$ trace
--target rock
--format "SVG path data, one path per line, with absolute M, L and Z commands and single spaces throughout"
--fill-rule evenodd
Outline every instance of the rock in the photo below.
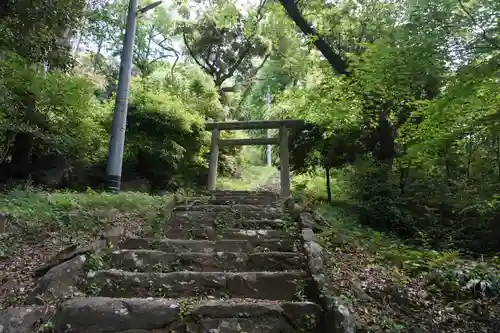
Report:
M 5 233 L 15 233 L 19 231 L 19 226 L 14 222 L 18 222 L 8 213 L 1 213 L 0 211 L 0 234 Z
M 356 280 L 352 281 L 352 286 L 355 293 L 357 297 L 364 300 L 368 300 L 371 298 L 365 291 L 362 286 L 361 282 L 358 279 L 354 279 Z
M 44 317 L 43 312 L 40 307 L 34 306 L 28 306 L 30 307 L 9 308 L 4 310 L 0 310 L 0 333 L 31 333 L 35 331 L 35 325 L 42 321 Z
M 72 259 L 78 256 L 93 252 L 99 252 L 108 248 L 116 247 L 118 245 L 123 234 L 123 229 L 120 227 L 116 227 L 103 231 L 99 239 L 98 239 L 88 246 L 83 247 L 79 247 L 78 244 L 73 244 L 67 247 L 58 253 L 45 264 L 35 270 L 35 276 L 40 277 L 46 274 L 51 269 L 54 267 Z
M 86 253 L 90 251 L 90 248 L 86 247 L 81 247 L 79 248 L 77 244 L 73 244 L 59 252 L 45 264 L 41 266 L 35 270 L 35 276 L 40 277 L 44 275 L 52 268 L 74 258 L 75 257 Z
M 387 289 L 388 293 L 391 297 L 392 301 L 393 301 L 400 305 L 408 305 L 410 301 L 409 300 L 406 294 L 402 288 L 396 286 L 392 286 Z
M 316 238 L 314 234 L 312 229 L 308 228 L 303 228 L 301 232 L 302 236 L 302 240 L 306 243 L 308 242 L 312 242 L 316 240 Z
M 100 239 L 102 239 L 106 240 L 106 244 L 108 248 L 112 248 L 117 246 L 119 243 L 124 232 L 124 230 L 120 227 L 116 227 L 109 229 L 102 232 Z
M 356 333 L 356 328 L 355 317 L 346 305 L 344 305 L 340 299 L 334 296 L 331 303 L 330 311 L 333 315 L 334 329 L 332 332 L 339 333 Z
M 0 233 L 5 233 L 7 230 L 7 223 L 8 221 L 7 214 L 3 213 L 0 213 Z
M 318 213 L 319 212 L 313 211 L 312 216 L 313 220 L 318 224 L 316 225 L 323 226 L 328 225 L 328 223 L 325 218 Z
M 313 276 L 322 273 L 324 269 L 324 264 L 322 254 L 322 249 L 320 245 L 313 241 L 304 243 L 304 249 L 306 252 L 309 270 Z
M 39 303 L 41 300 L 62 299 L 71 297 L 79 293 L 77 287 L 80 278 L 83 273 L 86 259 L 85 255 L 79 255 L 70 260 L 63 263 L 52 268 L 39 280 L 35 289 L 29 296 L 28 299 L 30 303 Z
M 320 229 L 318 224 L 314 219 L 312 214 L 310 213 L 303 213 L 301 217 L 301 228 L 309 228 L 315 231 L 319 231 Z

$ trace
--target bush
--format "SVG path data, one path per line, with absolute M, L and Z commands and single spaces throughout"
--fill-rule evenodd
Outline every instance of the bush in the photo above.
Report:
M 148 80 L 135 82 L 129 109 L 129 115 L 127 125 L 127 142 L 125 148 L 125 163 L 133 168 L 142 177 L 149 181 L 152 192 L 164 189 L 175 189 L 180 187 L 183 180 L 193 179 L 197 169 L 203 166 L 204 162 L 202 158 L 204 152 L 207 148 L 207 136 L 204 131 L 203 120 L 202 116 L 193 109 L 191 104 L 185 102 L 178 97 L 162 89 L 154 88 Z
M 0 167 L 3 181 L 9 178 L 27 178 L 30 174 L 34 181 L 54 185 L 59 184 L 64 176 L 70 173 L 77 174 L 77 170 L 102 158 L 106 152 L 107 140 L 106 132 L 100 123 L 109 111 L 108 105 L 98 103 L 93 94 L 93 84 L 83 76 L 68 74 L 55 70 L 45 74 L 42 68 L 31 65 L 18 56 L 7 54 L 0 61 L 0 129 L 1 141 L 6 143 L 1 154 Z

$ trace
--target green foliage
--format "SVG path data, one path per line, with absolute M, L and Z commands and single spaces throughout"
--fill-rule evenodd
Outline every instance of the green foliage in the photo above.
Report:
M 32 147 L 33 160 L 31 168 L 39 174 L 48 169 L 54 168 L 53 161 L 59 158 L 64 160 L 63 168 L 68 169 L 84 164 L 91 164 L 102 158 L 105 153 L 107 137 L 106 132 L 100 123 L 109 112 L 106 104 L 99 104 L 93 94 L 94 88 L 91 82 L 83 76 L 71 75 L 57 71 L 45 73 L 40 69 L 33 68 L 23 59 L 12 54 L 7 54 L 0 62 L 0 86 L 3 92 L 0 101 L 0 135 L 4 138 L 2 150 L 2 162 L 8 161 L 11 149 L 15 148 L 17 135 L 21 133 L 28 133 L 34 140 Z M 34 101 L 33 109 L 30 109 L 30 100 Z M 9 176 L 7 171 L 4 176 Z
M 125 192 L 118 195 L 94 192 L 90 190 L 85 193 L 78 193 L 65 191 L 48 193 L 30 188 L 18 188 L 0 196 L 0 211 L 10 215 L 15 221 L 16 226 L 24 229 L 30 234 L 39 230 L 47 230 L 58 231 L 62 229 L 68 231 L 94 230 L 96 226 L 102 227 L 115 217 L 114 211 L 146 216 L 151 212 L 156 212 L 166 201 L 166 197 L 154 196 L 130 192 Z
M 193 173 L 204 163 L 200 155 L 202 148 L 206 148 L 204 130 L 201 115 L 196 112 L 196 104 L 187 103 L 178 97 L 161 88 L 157 88 L 147 80 L 139 80 L 134 86 L 129 110 L 128 125 L 128 141 L 126 146 L 125 161 L 129 164 L 134 164 L 134 169 L 149 181 L 153 191 L 169 188 L 177 188 L 181 185 L 174 178 Z
M 351 212 L 323 206 L 320 210 L 328 222 L 328 226 L 320 236 L 320 240 L 323 246 L 332 251 L 350 251 L 361 248 L 375 254 L 379 260 L 383 260 L 393 265 L 395 269 L 401 270 L 410 278 L 420 278 L 424 280 L 429 291 L 451 300 L 475 298 L 485 296 L 496 296 L 500 294 L 500 286 L 499 282 L 500 264 L 497 257 L 484 261 L 461 258 L 459 251 L 437 251 L 422 247 L 415 247 L 403 243 L 396 237 L 386 233 L 380 233 L 368 227 L 359 225 L 352 217 Z M 426 238 L 422 233 L 421 237 Z
M 284 90 L 273 109 L 274 117 L 305 119 L 309 124 L 300 132 L 293 135 L 291 163 L 297 172 L 307 173 L 327 165 L 342 171 L 349 186 L 342 195 L 354 204 L 362 222 L 378 230 L 394 232 L 414 243 L 423 243 L 418 234 L 424 233 L 429 246 L 447 249 L 459 248 L 468 252 L 494 254 L 500 250 L 496 241 L 499 234 L 497 197 L 500 177 L 498 165 L 498 97 L 500 92 L 498 83 L 499 55 L 497 4 L 492 1 L 444 1 L 416 1 L 410 6 L 401 1 L 388 3 L 371 0 L 362 6 L 353 1 L 342 1 L 326 5 L 318 0 L 299 4 L 298 8 L 304 18 L 317 29 L 318 34 L 330 43 L 332 52 L 337 53 L 349 68 L 349 76 L 338 77 L 322 61 L 312 62 L 307 74 L 299 77 L 299 84 Z M 337 68 L 324 50 L 318 48 L 333 68 Z M 301 22 L 290 16 L 299 27 Z
M 0 42 L 0 52 L 14 52 L 25 59 L 28 64 L 44 63 L 52 68 L 68 68 L 71 64 L 71 59 L 69 55 L 69 36 L 78 25 L 83 14 L 86 1 L 82 0 L 69 0 L 53 2 L 20 0 L 5 0 L 0 6 L 0 34 L 2 38 Z

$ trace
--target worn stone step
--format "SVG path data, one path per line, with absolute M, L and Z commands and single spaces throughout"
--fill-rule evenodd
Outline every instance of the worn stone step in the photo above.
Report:
M 179 205 L 174 207 L 174 211 L 194 211 L 217 212 L 226 211 L 238 213 L 246 213 L 258 210 L 263 211 L 267 211 L 274 212 L 278 210 L 276 207 L 272 207 L 268 208 L 262 206 L 258 206 L 245 204 L 221 205 L 199 204 L 201 205 Z
M 149 249 L 158 250 L 166 252 L 202 252 L 206 253 L 215 252 L 267 252 L 271 251 L 284 252 L 293 252 L 295 248 L 293 241 L 288 239 L 270 239 L 240 240 L 230 240 L 224 239 L 215 241 L 205 240 L 156 239 L 140 238 L 128 238 L 119 245 L 119 249 Z
M 191 206 L 183 205 L 174 207 L 174 209 L 171 215 L 171 220 L 188 221 L 192 221 L 206 219 L 227 221 L 228 222 L 236 220 L 255 219 L 280 219 L 284 216 L 279 208 L 268 207 L 264 206 L 244 205 L 195 205 Z
M 115 298 L 91 297 L 89 298 L 76 298 L 62 302 L 53 318 L 56 332 L 77 333 L 148 332 L 234 333 L 238 332 L 257 333 L 286 332 L 296 332 L 313 333 L 320 332 L 319 325 L 322 315 L 322 309 L 314 303 L 308 302 L 281 302 L 244 299 L 217 300 L 167 299 Z
M 233 219 L 228 221 L 222 220 L 217 220 L 213 218 L 206 218 L 204 219 L 200 219 L 187 221 L 175 219 L 171 220 L 166 223 L 166 232 L 172 229 L 180 230 L 185 229 L 193 229 L 207 226 L 219 229 L 233 228 L 244 229 L 274 229 L 276 230 L 288 228 L 290 225 L 294 225 L 296 223 L 283 219 Z
M 242 204 L 259 206 L 260 205 L 262 206 L 279 207 L 279 202 L 275 198 L 263 197 L 256 197 L 234 196 L 217 196 L 197 197 L 193 197 L 185 198 L 180 205 L 227 205 Z
M 280 239 L 293 238 L 293 235 L 283 230 L 263 229 L 247 229 L 227 228 L 207 227 L 209 226 L 187 228 L 183 225 L 179 225 L 178 227 L 168 227 L 165 234 L 168 238 L 175 239 L 206 239 L 210 240 L 227 239 L 256 240 L 254 239 Z
M 238 190 L 216 190 L 212 191 L 204 191 L 199 193 L 200 195 L 207 196 L 209 195 L 214 196 L 219 196 L 224 195 L 235 196 L 258 197 L 263 197 L 278 198 L 279 196 L 276 192 L 268 191 L 258 191 Z
M 170 298 L 187 297 L 204 297 L 211 296 L 219 298 L 252 298 L 274 300 L 295 301 L 302 292 L 307 279 L 307 274 L 303 271 L 269 272 L 198 272 L 186 271 L 166 273 L 144 273 L 115 270 L 101 270 L 96 272 L 89 271 L 86 281 L 86 289 L 96 296 L 113 297 L 166 297 Z
M 171 272 L 188 270 L 193 271 L 213 272 L 218 271 L 237 271 L 242 272 L 247 271 L 283 271 L 301 269 L 305 269 L 304 262 L 298 253 L 290 252 L 260 252 L 247 254 L 247 253 L 222 252 L 206 253 L 192 252 L 174 253 L 155 250 L 117 250 L 109 255 L 109 263 L 110 267 L 129 271 L 148 272 Z

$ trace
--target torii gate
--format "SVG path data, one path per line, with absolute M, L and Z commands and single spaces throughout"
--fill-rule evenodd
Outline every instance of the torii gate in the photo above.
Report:
M 253 121 L 212 122 L 206 122 L 205 126 L 207 130 L 212 131 L 211 139 L 209 168 L 208 185 L 208 190 L 211 191 L 215 190 L 216 186 L 217 172 L 218 164 L 219 146 L 258 145 L 279 144 L 280 168 L 280 184 L 281 188 L 280 195 L 283 198 L 290 196 L 290 182 L 289 159 L 288 134 L 289 128 L 303 126 L 304 122 L 301 120 L 255 120 Z M 220 140 L 220 130 L 249 130 L 251 129 L 279 129 L 279 138 L 234 139 Z

